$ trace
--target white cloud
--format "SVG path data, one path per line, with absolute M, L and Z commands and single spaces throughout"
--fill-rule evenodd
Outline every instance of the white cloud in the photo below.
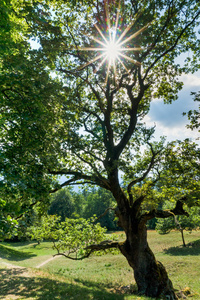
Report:
M 183 74 L 180 78 L 181 81 L 183 81 L 185 88 L 189 88 L 196 87 L 200 89 L 200 72 L 198 72 L 194 74 Z
M 161 136 L 165 136 L 168 142 L 169 141 L 176 140 L 178 139 L 183 140 L 187 138 L 189 138 L 193 140 L 196 140 L 197 143 L 199 143 L 199 134 L 198 130 L 193 130 L 186 128 L 186 124 L 188 124 L 187 117 L 184 118 L 184 122 L 180 123 L 174 124 L 174 126 L 168 126 L 162 123 L 164 122 L 160 121 L 154 121 L 150 116 L 146 116 L 144 120 L 145 121 L 147 126 L 150 127 L 155 126 L 155 131 L 154 136 L 155 140 L 159 140 Z

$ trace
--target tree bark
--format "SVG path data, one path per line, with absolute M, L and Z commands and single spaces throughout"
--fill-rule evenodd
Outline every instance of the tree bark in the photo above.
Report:
M 183 229 L 181 228 L 180 230 L 183 244 L 183 247 L 186 247 L 185 239 L 184 238 Z
M 147 240 L 147 232 L 146 225 L 138 226 L 134 223 L 134 229 L 124 228 L 126 233 L 126 241 L 119 245 L 120 250 L 127 260 L 130 266 L 133 268 L 135 280 L 138 287 L 138 293 L 145 295 L 149 297 L 161 297 L 164 299 L 173 300 L 177 299 L 173 287 L 171 280 L 168 277 L 167 272 L 165 268 L 161 262 L 157 261 L 153 253 L 149 247 Z

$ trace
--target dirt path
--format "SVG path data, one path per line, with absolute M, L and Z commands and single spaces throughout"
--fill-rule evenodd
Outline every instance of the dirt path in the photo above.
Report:
M 1 257 L 0 259 L 0 263 L 8 267 L 9 268 L 14 268 L 23 269 L 27 269 L 24 267 L 8 263 L 4 261 L 3 262 Z M 52 257 L 46 260 L 35 267 L 35 268 L 39 268 L 43 266 L 53 260 L 59 257 L 60 256 L 56 256 Z
M 60 256 L 56 256 L 52 257 L 40 264 L 35 267 L 38 268 L 39 268 L 43 266 L 49 262 L 59 257 Z

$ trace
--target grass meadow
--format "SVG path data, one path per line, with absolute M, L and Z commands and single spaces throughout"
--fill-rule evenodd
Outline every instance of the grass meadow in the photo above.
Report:
M 52 259 L 52 255 L 56 253 L 52 248 L 52 244 L 48 242 L 44 242 L 39 245 L 33 242 L 15 243 L 10 243 L 0 242 L 0 299 L 13 300 L 35 299 L 40 300 L 52 300 L 56 299 L 65 300 L 88 300 L 92 299 L 97 300 L 150 300 L 151 298 L 137 295 L 137 291 L 132 272 L 124 257 L 120 254 L 110 254 L 99 256 L 93 256 L 82 261 L 72 261 L 61 256 Z M 200 299 L 200 231 L 194 231 L 190 234 L 186 232 L 185 239 L 187 244 L 186 248 L 182 247 L 181 236 L 179 232 L 172 232 L 166 235 L 160 235 L 154 231 L 148 231 L 148 238 L 150 246 L 156 256 L 157 260 L 161 261 L 167 269 L 169 276 L 173 282 L 174 287 L 177 291 L 180 299 Z

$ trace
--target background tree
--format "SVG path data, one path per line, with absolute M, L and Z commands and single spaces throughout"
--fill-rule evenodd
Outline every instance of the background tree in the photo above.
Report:
M 124 229 L 126 236 L 124 243 L 114 243 L 112 247 L 118 247 L 133 269 L 139 293 L 152 297 L 166 296 L 170 299 L 176 299 L 171 282 L 163 265 L 156 260 L 147 242 L 146 222 L 155 217 L 163 218 L 170 217 L 172 213 L 176 215 L 188 215 L 183 206 L 185 202 L 196 203 L 199 189 L 193 195 L 194 179 L 190 182 L 185 175 L 178 188 L 171 180 L 165 181 L 162 193 L 168 194 L 169 199 L 173 194 L 174 208 L 169 211 L 157 209 L 157 195 L 155 185 L 161 177 L 164 162 L 163 151 L 163 142 L 152 144 L 151 139 L 154 130 L 145 128 L 143 119 L 150 109 L 150 102 L 157 97 L 163 99 L 166 104 L 177 99 L 177 94 L 183 85 L 178 78 L 184 72 L 194 71 L 198 66 L 198 56 L 194 56 L 190 65 L 187 60 L 182 67 L 176 63 L 177 56 L 190 50 L 197 51 L 199 41 L 196 32 L 200 14 L 198 2 L 194 0 L 180 1 L 114 1 L 51 1 L 23 2 L 17 7 L 15 1 L 11 2 L 15 17 L 24 22 L 27 26 L 23 33 L 26 46 L 22 51 L 5 56 L 2 63 L 1 90 L 1 114 L 5 125 L 2 130 L 2 182 L 4 193 L 15 195 L 19 204 L 19 212 L 26 211 L 27 207 L 39 202 L 45 207 L 48 193 L 52 193 L 65 186 L 76 184 L 89 184 L 98 186 L 111 192 L 117 204 L 116 212 L 120 225 Z M 109 40 L 113 30 L 116 37 L 125 43 L 119 61 L 114 65 L 107 48 L 99 49 L 104 41 L 103 35 Z M 39 50 L 32 50 L 26 45 L 29 37 L 36 38 L 40 45 Z M 53 177 L 58 175 L 66 175 L 66 182 L 57 185 Z M 95 58 L 106 50 L 108 59 L 100 61 Z M 186 168 L 184 173 L 193 178 L 197 172 Z M 121 185 L 120 174 L 125 175 L 126 183 Z M 173 152 L 173 146 L 171 150 L 175 157 L 181 153 Z M 177 176 L 176 182 L 180 184 Z M 144 156 L 139 154 L 144 151 Z
M 54 215 L 50 216 L 43 217 L 40 223 L 38 225 L 40 226 L 33 226 L 29 228 L 28 233 L 31 239 L 35 239 L 39 242 L 45 239 L 52 241 L 54 245 L 53 248 L 57 250 L 57 255 L 62 255 L 73 260 L 81 260 L 88 257 L 91 253 L 95 251 L 96 249 L 91 248 L 91 244 L 99 243 L 106 238 L 105 233 L 105 229 L 101 227 L 99 223 L 96 223 L 96 218 L 92 217 L 87 220 L 82 218 L 72 219 L 66 218 L 64 222 L 61 222 L 60 217 Z M 103 251 L 104 243 L 102 245 L 102 250 L 99 246 L 99 250 Z
M 200 160 L 200 152 L 199 145 L 193 142 L 188 139 L 183 140 L 185 141 L 180 141 L 170 142 L 167 147 L 165 151 L 164 165 L 164 169 L 160 179 L 162 186 L 161 188 L 162 194 L 165 199 L 170 198 L 171 202 L 176 202 L 178 198 L 185 197 L 186 193 L 188 198 L 183 201 L 190 207 L 195 206 L 199 206 L 200 204 L 199 196 L 200 184 L 199 172 L 200 168 L 199 162 Z
M 84 189 L 77 192 L 71 188 L 67 187 L 59 190 L 54 194 L 52 196 L 50 207 L 48 211 L 48 215 L 56 215 L 61 217 L 61 221 L 63 221 L 67 218 L 71 218 L 80 217 L 88 219 L 96 215 L 97 217 L 101 216 L 99 222 L 103 228 L 104 226 L 109 230 L 113 230 L 118 227 L 114 221 L 115 216 L 114 215 L 115 203 L 112 194 L 105 190 L 100 188 L 99 189 L 93 188 L 88 187 Z
M 186 230 L 190 232 L 195 229 L 198 229 L 200 225 L 200 208 L 198 207 L 192 207 L 188 210 L 187 208 L 188 214 L 189 212 L 189 217 L 183 216 L 172 216 L 171 218 L 163 219 L 158 219 L 157 223 L 156 224 L 156 230 L 161 234 L 166 234 L 170 232 L 172 230 L 179 230 L 181 233 L 181 235 L 184 248 L 186 245 L 184 236 L 183 231 Z M 166 201 L 165 206 L 166 209 L 170 209 L 171 203 Z
M 82 216 L 87 219 L 87 218 L 91 218 L 94 215 L 101 218 L 98 220 L 102 227 L 106 227 L 109 230 L 113 230 L 117 229 L 117 226 L 114 220 L 115 218 L 114 214 L 115 206 L 114 198 L 110 192 L 101 188 L 97 189 L 96 190 L 95 188 L 84 191 L 83 192 L 85 199 L 85 204 L 84 211 Z
M 75 211 L 75 205 L 72 194 L 70 193 L 70 189 L 66 188 L 65 188 L 61 190 L 60 190 L 53 195 L 53 198 L 49 209 L 48 212 L 49 215 L 56 215 L 61 217 L 61 221 L 64 221 L 66 217 L 67 218 L 72 217 L 72 215 Z

